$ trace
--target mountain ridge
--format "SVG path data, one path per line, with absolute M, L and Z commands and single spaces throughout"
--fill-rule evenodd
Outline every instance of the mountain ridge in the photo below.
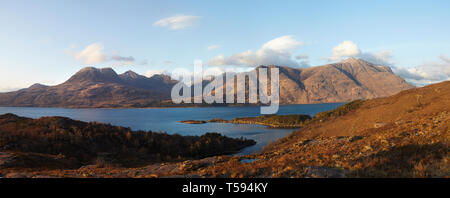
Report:
M 134 105 L 147 105 L 161 101 L 170 99 L 170 93 L 165 92 L 177 82 L 166 76 L 161 77 L 160 75 L 149 78 L 142 76 L 142 78 L 123 78 L 124 74 L 118 75 L 112 68 L 103 68 L 85 67 L 79 71 L 66 81 L 58 85 L 52 86 L 38 85 L 34 85 L 29 88 L 22 89 L 14 92 L 0 93 L 0 106 L 45 107 L 91 108 L 108 108 L 131 107 Z
M 129 108 L 163 106 L 171 103 L 171 88 L 178 82 L 167 75 L 159 74 L 148 77 L 138 74 L 130 70 L 118 75 L 112 68 L 105 68 L 85 67 L 73 75 L 66 81 L 58 85 L 52 86 L 38 84 L 14 92 L 0 93 L 0 106 L 47 107 L 92 108 Z M 359 99 L 368 99 L 389 96 L 414 87 L 398 76 L 394 74 L 389 67 L 377 65 L 359 59 L 349 58 L 341 62 L 306 68 L 293 68 L 285 66 L 258 66 L 255 70 L 262 68 L 279 68 L 280 74 L 280 104 L 301 104 L 347 102 Z M 226 82 L 223 87 L 226 94 Z M 204 81 L 203 86 L 211 81 Z
M 300 104 L 325 103 L 348 102 L 359 99 L 369 99 L 393 95 L 403 90 L 415 88 L 403 79 L 392 72 L 390 68 L 386 66 L 376 65 L 360 59 L 350 58 L 341 62 L 306 68 L 295 68 L 271 65 L 267 66 L 258 66 L 256 70 L 263 68 L 279 68 L 280 100 L 280 104 Z M 227 85 L 223 87 L 225 92 Z M 241 88 L 237 87 L 238 91 Z

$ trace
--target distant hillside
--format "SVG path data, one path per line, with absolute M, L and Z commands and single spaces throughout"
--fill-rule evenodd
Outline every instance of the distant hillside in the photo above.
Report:
M 369 99 L 388 96 L 392 95 L 404 90 L 410 89 L 414 87 L 398 76 L 394 74 L 389 67 L 376 65 L 356 58 L 350 58 L 341 62 L 327 65 L 307 68 L 295 68 L 279 66 L 261 66 L 255 69 L 266 68 L 279 68 L 280 100 L 280 104 L 300 104 L 323 103 L 348 102 L 359 99 Z M 227 85 L 225 85 L 224 92 L 225 93 Z
M 0 93 L 0 106 L 16 106 L 57 107 L 71 107 L 75 108 L 90 107 L 118 107 L 151 106 L 164 100 L 170 100 L 170 93 L 171 87 L 178 82 L 173 80 L 168 76 L 164 75 L 155 75 L 149 78 L 137 74 L 131 71 L 118 75 L 115 71 L 110 68 L 99 69 L 91 67 L 87 67 L 79 71 L 68 80 L 60 85 L 52 86 L 34 85 L 29 88 L 7 93 Z
M 171 106 L 171 88 L 178 82 L 165 75 L 155 75 L 149 78 L 130 71 L 119 75 L 110 68 L 97 69 L 90 66 L 79 71 L 64 83 L 54 86 L 48 86 L 36 84 L 26 89 L 7 93 L 0 93 L 0 106 L 51 107 L 90 108 L 107 107 L 113 108 L 128 107 L 140 107 Z M 346 102 L 358 99 L 368 99 L 389 96 L 413 87 L 391 71 L 389 67 L 375 65 L 359 59 L 351 58 L 338 63 L 308 68 L 294 68 L 278 66 L 261 66 L 255 69 L 271 67 L 280 68 L 280 104 L 300 104 Z M 202 83 L 203 87 L 211 81 L 205 80 Z M 227 84 L 223 88 L 225 94 Z

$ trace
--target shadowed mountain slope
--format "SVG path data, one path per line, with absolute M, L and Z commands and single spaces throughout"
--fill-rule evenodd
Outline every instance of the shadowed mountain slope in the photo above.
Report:
M 170 89 L 177 81 L 172 80 L 169 76 L 163 75 L 155 75 L 149 78 L 137 74 L 131 71 L 126 72 L 120 75 L 110 68 L 105 68 L 99 69 L 91 67 L 87 67 L 79 71 L 68 80 L 60 85 L 52 86 L 34 85 L 29 88 L 13 92 L 5 93 L 0 93 L 0 106 L 26 106 L 49 107 L 71 107 L 75 108 L 92 107 L 123 107 L 144 106 L 170 99 Z
M 171 103 L 171 88 L 178 82 L 163 74 L 153 76 L 149 78 L 138 74 L 131 70 L 119 75 L 111 68 L 96 69 L 90 66 L 79 71 L 64 83 L 54 86 L 48 86 L 36 84 L 26 89 L 7 93 L 0 93 L 0 106 L 18 106 L 88 108 L 96 108 L 100 107 L 109 108 L 138 107 L 165 106 Z M 403 90 L 413 88 L 413 86 L 407 83 L 400 77 L 394 74 L 389 67 L 376 65 L 359 59 L 351 58 L 341 62 L 327 65 L 307 68 L 294 68 L 279 66 L 260 66 L 255 69 L 279 67 L 280 93 L 280 104 L 300 104 L 346 102 L 358 99 L 368 99 L 393 95 Z M 204 80 L 202 84 L 203 88 L 212 81 Z M 226 92 L 227 83 L 221 88 Z

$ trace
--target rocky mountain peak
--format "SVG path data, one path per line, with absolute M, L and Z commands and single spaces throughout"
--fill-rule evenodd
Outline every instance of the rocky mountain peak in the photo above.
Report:
M 83 107 L 117 107 L 144 106 L 156 102 L 170 99 L 172 86 L 179 82 L 164 74 L 157 74 L 149 78 L 130 71 L 117 75 L 113 69 L 107 68 L 98 69 L 93 67 L 87 67 L 79 71 L 63 84 L 49 87 L 45 89 L 27 89 L 19 91 L 0 94 L 0 106 L 34 106 Z M 283 66 L 262 66 L 255 68 L 269 68 L 274 67 L 279 68 L 280 96 L 280 104 L 301 104 L 347 102 L 354 100 L 389 96 L 414 87 L 407 83 L 400 77 L 391 72 L 388 67 L 376 65 L 357 58 L 350 58 L 341 62 L 320 66 L 304 68 L 294 68 Z M 31 87 L 40 87 L 43 85 L 36 85 Z M 209 82 L 203 81 L 202 86 Z
M 85 67 L 78 72 L 69 79 L 66 83 L 72 83 L 76 82 L 80 83 L 93 82 L 116 82 L 120 81 L 120 80 L 116 72 L 111 68 L 100 68 L 100 69 L 93 67 Z
M 151 77 L 150 78 L 150 79 L 155 80 L 161 81 L 164 82 L 169 82 L 174 81 L 169 75 L 163 74 L 156 74 Z
M 124 77 L 130 79 L 137 79 L 145 77 L 143 76 L 142 76 L 130 70 L 120 75 L 122 77 Z
M 45 87 L 46 87 L 48 86 L 38 83 L 36 83 L 32 85 L 28 88 L 31 89 L 37 89 Z
M 335 64 L 349 65 L 352 67 L 356 67 L 360 68 L 369 67 L 380 72 L 386 72 L 393 73 L 393 72 L 389 66 L 373 64 L 373 63 L 366 61 L 365 60 L 352 57 Z
M 368 63 L 368 62 L 358 58 L 352 57 L 350 57 L 346 59 L 340 62 L 344 63 Z

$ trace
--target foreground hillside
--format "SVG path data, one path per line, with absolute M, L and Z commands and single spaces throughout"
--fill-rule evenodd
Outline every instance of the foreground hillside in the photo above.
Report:
M 153 164 L 136 168 L 96 165 L 77 168 L 53 169 L 34 169 L 23 173 L 23 169 L 15 170 L 10 170 L 6 177 L 182 177 L 450 177 L 450 146 L 450 81 L 421 88 L 411 89 L 390 97 L 362 101 L 360 100 L 349 103 L 329 112 L 320 113 L 306 123 L 303 128 L 267 146 L 261 153 L 247 156 L 222 156 L 210 157 L 199 160 L 192 160 Z M 8 152 L 2 152 L 0 156 L 0 160 L 7 161 L 13 158 Z M 45 157 L 40 156 L 26 156 L 28 160 Z
M 235 153 L 245 147 L 255 144 L 254 140 L 236 139 L 228 138 L 216 133 L 208 133 L 202 136 L 184 136 L 142 131 L 132 131 L 128 128 L 114 126 L 107 124 L 82 122 L 60 117 L 46 117 L 38 119 L 32 119 L 20 117 L 10 114 L 0 115 L 0 174 L 8 169 L 24 170 L 28 168 L 41 169 L 72 169 L 91 164 L 112 164 L 116 166 L 131 167 L 140 166 L 160 162 L 181 161 L 191 159 L 198 159 L 218 155 Z
M 364 101 L 356 101 L 329 112 L 318 114 L 309 125 L 270 145 L 260 154 L 248 157 L 256 160 L 251 163 L 241 163 L 239 158 L 231 158 L 208 168 L 197 170 L 195 173 L 210 177 L 450 177 L 450 85 L 450 81 L 405 91 L 394 96 Z

